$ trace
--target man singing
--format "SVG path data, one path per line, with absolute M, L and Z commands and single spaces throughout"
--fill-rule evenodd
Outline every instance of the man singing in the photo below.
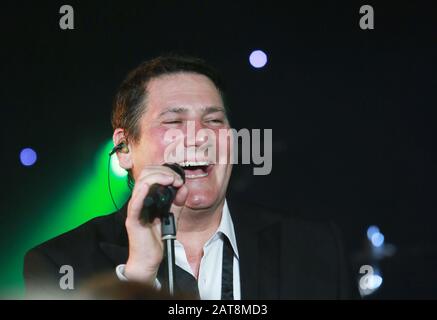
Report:
M 224 148 L 220 144 L 225 142 L 210 136 L 218 136 L 220 130 L 229 129 L 228 108 L 225 102 L 222 82 L 215 70 L 201 60 L 189 57 L 163 56 L 143 63 L 130 73 L 121 85 L 115 97 L 112 120 L 114 142 L 120 166 L 128 171 L 130 181 L 133 186 L 131 197 L 118 212 L 93 219 L 77 228 L 35 247 L 25 255 L 24 276 L 29 297 L 35 297 L 44 292 L 52 296 L 68 297 L 69 292 L 79 289 L 91 279 L 102 274 L 110 274 L 114 283 L 138 283 L 151 288 L 161 294 L 163 290 L 163 244 L 161 238 L 161 222 L 158 217 L 149 223 L 140 218 L 145 198 L 154 184 L 176 187 L 177 193 L 171 208 L 177 222 L 177 239 L 175 243 L 175 287 L 177 292 L 202 299 L 346 299 L 355 296 L 355 290 L 350 280 L 341 242 L 334 227 L 328 224 L 310 222 L 294 216 L 292 212 L 288 212 L 286 202 L 284 213 L 267 208 L 240 203 L 226 192 L 233 167 L 231 161 L 217 161 L 203 154 L 207 145 L 217 149 L 217 159 L 229 158 L 231 144 Z M 176 161 L 185 171 L 185 181 L 174 171 L 165 166 L 169 152 L 182 143 L 183 151 Z M 59 286 L 60 268 L 68 264 L 74 271 L 74 290 L 64 290 Z M 168 132 L 171 130 L 183 133 L 178 145 Z M 194 127 L 194 136 L 188 133 L 189 126 Z M 202 130 L 208 134 L 197 134 Z

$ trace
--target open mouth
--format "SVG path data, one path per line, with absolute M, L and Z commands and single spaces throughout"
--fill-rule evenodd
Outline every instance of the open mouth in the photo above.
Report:
M 185 161 L 178 164 L 184 169 L 186 179 L 193 179 L 207 177 L 212 169 L 214 165 L 206 161 Z

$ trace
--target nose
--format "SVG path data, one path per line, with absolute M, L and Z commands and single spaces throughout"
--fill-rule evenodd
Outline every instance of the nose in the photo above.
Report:
M 184 143 L 186 148 L 187 147 L 193 147 L 197 148 L 203 145 L 204 143 L 208 141 L 208 134 L 205 134 L 203 130 L 201 130 L 205 128 L 204 127 L 201 121 L 193 120 L 188 120 L 186 126 Z

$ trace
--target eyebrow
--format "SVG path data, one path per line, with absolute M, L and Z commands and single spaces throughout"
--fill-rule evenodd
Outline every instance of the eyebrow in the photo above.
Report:
M 167 108 L 159 114 L 159 118 L 160 117 L 167 113 L 175 113 L 180 114 L 189 112 L 188 111 L 188 109 L 183 107 L 171 107 Z
M 160 117 L 168 113 L 172 113 L 181 114 L 188 113 L 189 110 L 187 108 L 183 107 L 171 107 L 167 108 L 159 114 L 159 118 Z M 203 114 L 208 114 L 218 112 L 222 112 L 225 114 L 226 114 L 225 110 L 223 107 L 215 106 L 208 106 L 206 107 L 202 107 L 202 110 Z
M 208 114 L 217 112 L 221 112 L 225 114 L 226 113 L 224 108 L 223 107 L 213 106 L 207 106 L 209 107 L 202 108 L 204 114 Z

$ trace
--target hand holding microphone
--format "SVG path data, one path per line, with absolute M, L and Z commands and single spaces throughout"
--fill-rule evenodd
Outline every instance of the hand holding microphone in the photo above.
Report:
M 141 216 L 141 219 L 145 222 L 152 222 L 156 218 L 161 218 L 168 214 L 171 206 L 176 196 L 178 189 L 172 185 L 168 185 L 154 184 L 150 188 L 148 193 L 144 200 L 144 204 Z M 170 164 L 166 163 L 163 166 L 170 168 L 182 178 L 183 182 L 185 182 L 185 173 L 182 167 L 175 163 Z
M 129 255 L 125 270 L 126 277 L 130 280 L 146 283 L 153 285 L 160 264 L 163 258 L 163 245 L 161 237 L 161 217 L 164 212 L 167 212 L 173 202 L 177 205 L 182 206 L 187 198 L 188 192 L 187 188 L 184 186 L 183 171 L 179 166 L 164 165 L 166 166 L 148 166 L 143 169 L 139 177 L 136 181 L 132 192 L 132 196 L 128 204 L 126 223 L 126 227 L 129 241 Z

